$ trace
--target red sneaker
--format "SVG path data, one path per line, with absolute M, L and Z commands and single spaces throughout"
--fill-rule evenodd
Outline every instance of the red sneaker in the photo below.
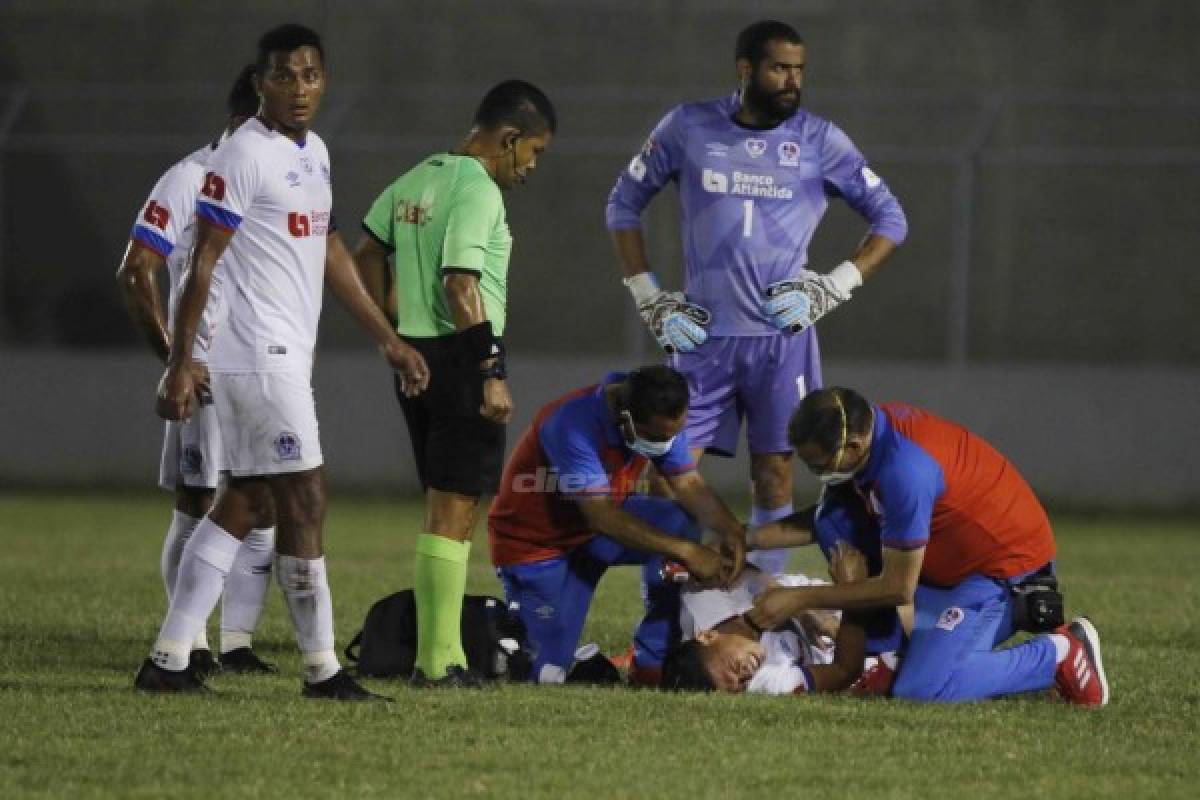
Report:
M 886 697 L 891 696 L 892 687 L 896 676 L 896 671 L 881 658 L 877 658 L 874 664 L 869 668 L 846 690 L 849 695 L 860 697 Z
M 1067 625 L 1060 628 L 1055 632 L 1066 637 L 1070 645 L 1067 657 L 1057 668 L 1055 682 L 1061 696 L 1069 702 L 1089 706 L 1105 706 L 1109 701 L 1109 687 L 1102 664 L 1098 633 L 1087 617 L 1077 617 Z

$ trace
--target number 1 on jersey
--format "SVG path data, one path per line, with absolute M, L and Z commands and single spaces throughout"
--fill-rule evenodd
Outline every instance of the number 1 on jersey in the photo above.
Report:
M 752 234 L 754 205 L 752 199 L 747 199 L 743 201 L 744 212 L 743 229 L 743 238 L 750 238 Z

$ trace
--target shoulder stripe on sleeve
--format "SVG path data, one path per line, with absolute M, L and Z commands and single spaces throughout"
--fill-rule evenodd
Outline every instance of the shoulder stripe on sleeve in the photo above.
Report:
M 242 221 L 242 217 L 235 213 L 205 201 L 201 200 L 197 203 L 196 216 L 216 226 L 229 231 L 236 231 Z
M 380 236 L 364 221 L 361 225 L 362 229 L 368 236 L 374 240 L 389 253 L 394 252 L 395 251 L 395 247 Z
M 164 237 L 139 224 L 135 224 L 131 232 L 131 238 L 165 259 L 169 257 L 174 248 L 173 244 Z
M 481 276 L 483 271 L 482 269 L 477 269 L 464 267 L 446 266 L 441 268 L 441 273 L 444 275 L 451 274 L 449 275 L 458 274 L 467 275 L 477 277 Z

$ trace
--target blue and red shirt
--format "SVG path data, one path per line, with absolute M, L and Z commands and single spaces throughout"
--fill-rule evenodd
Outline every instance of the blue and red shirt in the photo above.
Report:
M 540 408 L 529 428 L 523 433 L 505 467 L 500 488 L 488 514 L 489 537 L 493 564 L 503 566 L 534 562 L 561 556 L 590 539 L 596 532 L 590 529 L 576 501 L 585 497 L 605 497 L 618 506 L 632 493 L 649 460 L 627 448 L 606 398 L 607 387 L 626 378 L 623 373 L 609 373 L 601 383 L 576 390 Z M 658 470 L 667 477 L 696 470 L 684 433 L 679 434 L 667 454 L 652 460 Z
M 865 497 L 870 513 L 879 522 L 882 547 L 904 549 L 925 548 L 920 580 L 943 587 L 954 586 L 973 573 L 1005 580 L 1036 570 L 1055 558 L 1056 548 L 1049 520 L 1037 497 L 1012 463 L 983 439 L 959 425 L 912 406 L 900 404 L 876 405 L 873 436 L 867 466 L 854 479 L 855 488 Z

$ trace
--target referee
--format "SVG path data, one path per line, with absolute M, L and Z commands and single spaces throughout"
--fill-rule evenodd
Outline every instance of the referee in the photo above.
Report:
M 512 79 L 495 86 L 483 97 L 468 135 L 458 150 L 431 155 L 399 178 L 377 198 L 363 221 L 365 234 L 354 253 L 365 282 L 380 308 L 394 312 L 398 333 L 425 356 L 432 376 L 428 390 L 414 399 L 396 391 L 407 424 L 426 501 L 425 527 L 416 544 L 415 582 L 419 646 L 412 683 L 423 686 L 479 686 L 481 678 L 467 670 L 459 631 L 471 535 L 482 496 L 497 491 L 505 449 L 505 426 L 513 412 L 501 337 L 505 326 L 507 274 L 512 242 L 501 191 L 523 184 L 556 130 L 556 114 L 546 94 L 527 82 Z

